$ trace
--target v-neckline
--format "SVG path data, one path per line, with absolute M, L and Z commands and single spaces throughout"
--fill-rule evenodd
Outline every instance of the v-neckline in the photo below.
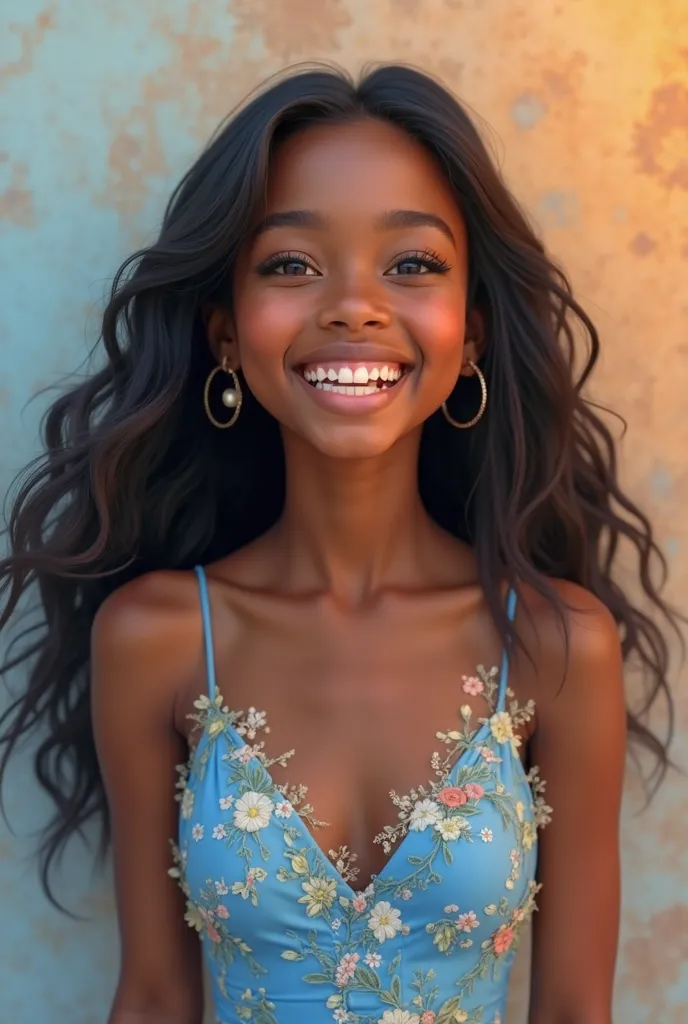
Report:
M 386 880 L 383 876 L 389 876 L 394 863 L 400 858 L 409 836 L 408 828 L 395 847 L 379 871 L 371 876 L 366 886 L 356 889 L 347 881 L 328 855 L 324 852 L 307 823 L 295 805 L 290 804 L 306 835 L 306 840 L 320 861 L 325 863 L 329 872 L 339 889 L 345 890 L 348 898 L 352 899 L 362 895 L 372 887 L 373 891 Z M 490 729 L 489 717 L 475 732 L 470 742 L 455 761 L 447 776 L 447 785 L 452 785 L 466 758 L 473 753 L 483 737 Z M 223 723 L 222 730 L 231 740 L 236 750 L 251 749 L 249 745 L 232 724 Z M 257 762 L 274 795 L 283 796 L 271 773 L 260 757 L 254 754 L 251 759 Z M 199 754 L 203 739 L 207 743 L 210 738 L 207 725 L 204 727 L 202 740 L 196 746 L 195 754 Z M 271 820 L 284 830 L 286 824 L 273 814 Z M 211 738 L 216 742 L 220 734 Z

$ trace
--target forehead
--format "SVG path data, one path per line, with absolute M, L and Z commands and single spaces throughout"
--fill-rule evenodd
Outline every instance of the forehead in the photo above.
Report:
M 277 149 L 271 165 L 266 199 L 268 212 L 296 208 L 325 210 L 334 217 L 365 217 L 366 213 L 377 216 L 381 209 L 420 209 L 439 214 L 459 229 L 463 221 L 451 189 L 436 160 L 426 149 L 400 129 L 386 122 L 368 119 L 353 123 L 312 126 L 288 138 Z

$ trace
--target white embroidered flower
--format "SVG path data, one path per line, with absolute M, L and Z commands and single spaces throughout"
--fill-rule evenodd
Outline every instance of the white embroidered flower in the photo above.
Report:
M 247 832 L 255 832 L 268 826 L 274 806 L 272 801 L 265 795 L 250 790 L 237 799 L 234 812 L 234 823 L 237 828 Z
M 230 753 L 229 758 L 230 760 L 237 761 L 243 765 L 247 764 L 255 755 L 255 751 L 252 746 L 244 745 L 244 746 L 237 748 Z
M 344 1024 L 349 1020 L 349 1016 L 348 1012 L 341 1008 L 339 1008 L 334 1010 L 333 1015 L 333 1020 L 339 1024 Z
M 479 927 L 479 921 L 475 912 L 471 911 L 470 912 L 464 913 L 459 916 L 456 923 L 457 927 L 460 931 L 469 932 L 474 929 Z
M 376 939 L 381 943 L 394 937 L 402 928 L 400 910 L 391 907 L 390 903 L 386 901 L 379 901 L 373 908 L 368 919 L 368 924 Z
M 445 841 L 453 841 L 470 831 L 470 826 L 468 820 L 458 815 L 457 816 L 445 818 L 435 824 L 435 829 Z
M 409 819 L 409 829 L 415 831 L 422 831 L 437 824 L 442 817 L 442 811 L 439 806 L 434 800 L 427 799 L 416 801 Z
M 218 895 L 227 895 L 229 892 L 229 887 L 225 881 L 223 877 L 221 880 L 215 882 L 215 888 Z
M 484 843 L 488 843 L 492 842 L 493 838 L 493 833 L 491 829 L 487 828 L 483 828 L 480 832 L 480 838 Z
M 341 927 L 341 923 L 342 923 L 340 918 L 335 918 L 337 919 L 332 920 L 331 925 L 332 930 L 336 932 Z
M 306 912 L 309 917 L 318 916 L 325 909 L 329 910 L 333 904 L 336 897 L 336 881 L 324 878 L 310 877 L 308 881 L 301 883 L 305 894 L 298 902 L 306 904 Z
M 405 1010 L 395 1009 L 393 1010 L 388 1010 L 384 1012 L 382 1018 L 379 1019 L 378 1024 L 419 1024 L 420 1018 L 418 1014 L 411 1013 Z
M 192 789 L 186 788 L 183 793 L 181 804 L 181 817 L 186 820 L 190 819 L 193 813 L 194 803 L 194 793 Z
M 373 969 L 376 969 L 380 967 L 382 962 L 382 958 L 380 954 L 376 953 L 369 953 L 364 957 L 364 961 L 367 966 Z
M 444 907 L 444 912 L 448 914 L 455 913 L 459 911 L 459 905 L 451 904 Z
M 219 806 L 221 810 L 228 810 L 232 805 L 234 800 L 233 796 L 229 796 L 221 797 L 219 800 Z
M 221 824 L 214 826 L 212 833 L 212 838 L 218 840 L 225 839 L 227 834 L 225 830 L 225 826 Z
M 404 888 L 400 894 L 401 898 L 406 901 L 410 900 L 412 897 L 412 892 L 409 888 Z
M 195 824 L 192 829 L 192 837 L 194 841 L 198 842 L 203 839 L 204 835 L 204 826 L 200 824 Z
M 254 739 L 258 730 L 264 729 L 267 733 L 269 731 L 266 727 L 267 720 L 265 712 L 257 711 L 254 707 L 250 707 L 244 719 L 236 726 L 236 731 L 239 735 L 243 736 L 247 735 L 249 739 Z
M 281 801 L 275 805 L 275 812 L 276 816 L 282 819 L 286 819 L 290 817 L 293 809 L 291 804 L 287 801 Z

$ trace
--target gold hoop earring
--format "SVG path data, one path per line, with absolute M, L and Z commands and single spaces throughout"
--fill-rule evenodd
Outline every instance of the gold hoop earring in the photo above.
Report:
M 225 429 L 234 425 L 239 415 L 242 406 L 243 396 L 238 376 L 234 370 L 228 365 L 227 357 L 223 357 L 222 363 L 213 368 L 206 380 L 203 397 L 205 412 L 211 423 L 218 429 Z M 224 406 L 233 411 L 229 420 L 225 422 L 218 421 L 210 409 L 210 388 L 215 377 L 219 372 L 223 372 L 232 377 L 232 387 L 225 389 L 222 393 L 221 400 Z
M 487 386 L 484 374 L 480 369 L 473 361 L 469 360 L 468 364 L 473 370 L 479 381 L 481 392 L 481 399 L 480 406 L 476 415 L 468 421 L 464 422 L 459 422 L 452 417 L 448 410 L 446 401 L 442 403 L 442 411 L 445 418 L 450 425 L 457 429 L 468 429 L 474 426 L 482 417 L 486 409 L 487 403 Z

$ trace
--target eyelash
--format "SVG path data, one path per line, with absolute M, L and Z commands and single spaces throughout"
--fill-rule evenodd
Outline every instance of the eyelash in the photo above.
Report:
M 432 273 L 445 273 L 451 270 L 451 266 L 436 252 L 430 249 L 425 249 L 404 253 L 397 257 L 393 266 L 398 266 L 399 264 L 416 262 L 427 267 Z
M 451 270 L 451 265 L 444 260 L 438 253 L 430 249 L 405 252 L 399 255 L 389 269 L 393 269 L 401 264 L 415 262 L 427 267 L 430 272 L 443 274 Z M 275 254 L 270 257 L 257 268 L 260 275 L 266 276 L 273 272 L 279 267 L 292 263 L 301 263 L 312 268 L 312 262 L 306 254 L 299 252 L 284 252 Z M 420 275 L 407 275 L 411 276 L 422 276 Z

